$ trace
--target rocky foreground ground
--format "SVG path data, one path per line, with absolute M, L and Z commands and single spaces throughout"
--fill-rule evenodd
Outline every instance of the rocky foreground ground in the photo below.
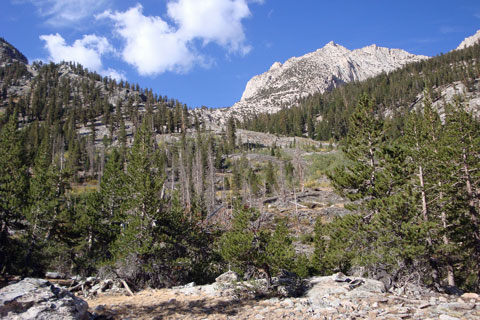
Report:
M 214 284 L 200 286 L 190 285 L 168 289 L 154 290 L 146 290 L 129 295 L 124 293 L 100 292 L 86 298 L 86 302 L 63 288 L 57 287 L 47 281 L 39 279 L 26 279 L 15 284 L 0 289 L 0 318 L 11 319 L 168 319 L 440 319 L 444 320 L 465 319 L 480 319 L 480 296 L 475 293 L 466 293 L 455 295 L 441 294 L 412 285 L 399 288 L 390 288 L 387 293 L 385 282 L 370 279 L 347 277 L 340 274 L 324 277 L 314 277 L 303 281 L 285 278 L 276 278 L 273 282 L 277 294 L 284 297 L 257 298 L 265 292 L 265 280 L 240 282 L 234 273 L 230 272 L 219 277 Z M 305 289 L 299 297 L 287 297 L 291 295 L 300 294 L 299 288 Z
M 99 296 L 87 300 L 92 312 L 118 319 L 440 319 L 444 320 L 467 319 L 480 319 L 480 296 L 474 293 L 467 293 L 460 296 L 435 293 L 416 292 L 414 287 L 396 290 L 403 293 L 384 292 L 384 284 L 379 281 L 355 277 L 356 283 L 352 288 L 351 282 L 338 282 L 335 275 L 328 277 L 316 277 L 309 279 L 306 283 L 309 288 L 302 297 L 256 299 L 246 297 L 238 287 L 221 281 L 211 285 L 158 290 L 146 290 L 132 296 Z

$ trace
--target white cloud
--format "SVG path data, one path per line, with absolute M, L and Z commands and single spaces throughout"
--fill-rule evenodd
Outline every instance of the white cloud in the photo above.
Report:
M 73 61 L 79 63 L 91 71 L 96 71 L 100 74 L 106 76 L 110 76 L 115 79 L 125 79 L 124 74 L 110 68 L 106 70 L 103 69 L 102 59 L 102 55 L 115 52 L 113 48 L 105 37 L 99 37 L 95 35 L 84 35 L 82 39 L 77 40 L 71 45 L 67 45 L 65 39 L 60 34 L 56 33 L 57 34 L 44 35 L 40 36 L 40 39 L 46 42 L 45 47 L 49 53 L 49 60 L 58 63 L 65 61 Z
M 193 42 L 198 39 L 205 45 L 209 43 L 215 43 L 226 49 L 230 53 L 247 54 L 252 48 L 246 44 L 246 39 L 242 23 L 243 19 L 248 18 L 251 14 L 247 3 L 253 2 L 262 3 L 263 0 L 170 0 L 167 4 L 167 15 L 175 24 L 170 24 L 159 16 L 144 16 L 142 6 L 138 4 L 124 12 L 116 12 L 106 11 L 96 18 L 106 18 L 112 20 L 115 26 L 115 33 L 125 41 L 125 45 L 122 51 L 122 58 L 137 69 L 141 75 L 150 75 L 162 73 L 166 71 L 186 72 L 196 64 L 206 65 L 211 63 L 199 53 Z
M 56 26 L 67 25 L 78 22 L 90 16 L 94 13 L 104 9 L 107 2 L 106 0 L 27 0 L 37 7 L 39 15 L 47 19 L 46 22 Z
M 250 47 L 245 45 L 245 36 L 242 24 L 242 20 L 250 16 L 250 12 L 246 0 L 205 0 L 201 1 L 193 0 L 178 0 L 167 4 L 168 11 L 168 16 L 174 20 L 179 27 L 177 34 L 179 37 L 188 41 L 197 38 L 202 39 L 204 43 L 215 42 L 233 52 L 240 52 L 244 54 L 248 53 Z
M 143 15 L 141 4 L 124 12 L 117 12 L 113 13 L 108 10 L 98 17 L 109 18 L 115 22 L 115 32 L 127 42 L 122 51 L 122 58 L 128 63 L 136 67 L 140 74 L 145 75 L 160 73 L 166 71 L 186 71 L 191 67 L 196 58 L 193 52 L 188 47 L 187 43 L 178 37 L 174 30 L 164 21 L 159 17 L 148 17 Z
M 106 70 L 100 71 L 100 74 L 105 77 L 109 77 L 118 81 L 121 80 L 126 80 L 125 72 L 116 70 L 111 68 L 109 68 Z

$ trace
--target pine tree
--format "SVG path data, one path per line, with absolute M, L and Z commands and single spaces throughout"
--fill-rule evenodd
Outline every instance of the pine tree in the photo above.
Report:
M 118 240 L 118 247 L 116 252 L 121 258 L 131 253 L 135 253 L 140 254 L 147 253 L 153 244 L 153 230 L 157 216 L 161 207 L 161 202 L 159 198 L 160 190 L 163 184 L 163 179 L 156 173 L 155 169 L 152 165 L 153 152 L 152 139 L 152 134 L 146 121 L 137 131 L 129 158 L 126 177 L 126 194 L 129 195 L 125 203 L 127 215 L 126 214 L 125 229 L 122 235 Z
M 235 120 L 232 116 L 227 121 L 226 134 L 227 150 L 232 153 L 235 149 L 236 145 L 236 127 Z
M 75 261 L 76 271 L 86 275 L 92 274 L 96 272 L 100 266 L 111 258 L 110 247 L 118 232 L 118 222 L 113 220 L 108 211 L 102 210 L 103 199 L 101 194 L 95 190 L 91 190 L 73 197 L 75 204 L 75 213 L 72 218 L 73 221 L 69 221 L 70 227 L 70 232 L 73 236 L 71 242 L 75 243 L 75 248 L 76 256 Z
M 267 166 L 265 170 L 265 186 L 266 194 L 272 194 L 274 191 L 277 183 L 276 178 L 276 174 L 274 166 L 272 162 L 273 161 L 268 161 Z
M 10 273 L 18 257 L 17 248 L 10 236 L 11 231 L 21 228 L 24 220 L 24 213 L 26 208 L 28 193 L 28 174 L 21 132 L 17 128 L 17 114 L 15 111 L 10 117 L 7 122 L 0 130 L 0 231 L 0 273 L 5 274 L 6 272 Z
M 258 269 L 262 269 L 267 275 L 268 286 L 270 286 L 271 277 L 273 273 L 283 269 L 290 271 L 294 269 L 295 253 L 285 220 L 278 221 L 275 231 L 273 233 L 269 230 L 265 228 L 260 228 L 257 221 L 259 214 L 257 210 L 251 208 L 243 207 L 237 204 L 235 206 L 231 229 L 223 234 L 219 240 L 220 249 L 220 253 L 224 260 L 230 264 L 234 269 L 243 273 L 250 267 L 254 267 Z
M 38 257 L 42 256 L 41 250 L 48 245 L 47 240 L 47 231 L 52 229 L 52 225 L 57 224 L 56 218 L 54 215 L 59 205 L 60 199 L 57 193 L 57 181 L 58 173 L 52 162 L 48 139 L 44 139 L 40 147 L 33 169 L 33 175 L 30 181 L 29 198 L 30 205 L 26 215 L 30 225 L 28 239 L 28 246 L 25 261 L 26 266 L 38 265 L 32 269 L 42 268 Z M 32 271 L 37 272 L 42 270 L 28 270 L 27 273 Z
M 367 95 L 362 95 L 359 99 L 355 112 L 351 116 L 349 124 L 349 132 L 344 143 L 343 151 L 346 157 L 351 162 L 344 168 L 339 168 L 335 170 L 334 174 L 330 176 L 334 186 L 339 192 L 353 201 L 360 200 L 367 200 L 362 203 L 362 208 L 366 214 L 365 219 L 370 219 L 377 211 L 375 201 L 382 197 L 381 188 L 378 183 L 381 167 L 379 163 L 380 151 L 384 139 L 383 132 L 383 122 L 379 119 L 380 115 L 376 112 L 374 104 Z
M 316 256 L 325 255 L 331 266 L 335 263 L 343 263 L 346 267 L 350 264 L 362 265 L 372 272 L 381 267 L 386 268 L 393 273 L 411 269 L 414 261 L 421 260 L 425 257 L 425 228 L 416 209 L 415 197 L 410 184 L 412 173 L 412 167 L 406 163 L 408 146 L 392 141 L 384 144 L 383 122 L 375 112 L 373 104 L 366 96 L 362 96 L 357 107 L 350 120 L 349 132 L 345 142 L 344 152 L 349 162 L 345 169 L 336 169 L 331 177 L 336 188 L 350 199 L 358 203 L 350 207 L 357 210 L 355 216 L 338 219 L 339 226 L 348 226 L 354 229 L 356 233 L 354 242 L 347 241 L 343 243 L 330 241 L 325 252 Z M 331 259 L 332 255 L 342 250 L 348 250 L 345 245 L 355 245 L 355 255 L 342 255 L 346 260 Z M 328 229 L 326 236 L 332 239 L 338 239 L 336 235 L 339 231 Z M 359 219 L 357 214 L 364 218 Z M 338 227 L 340 231 L 344 228 Z
M 423 228 L 426 232 L 426 244 L 429 255 L 429 263 L 432 269 L 431 276 L 434 283 L 440 283 L 439 274 L 444 267 L 448 285 L 455 286 L 455 279 L 452 254 L 455 249 L 448 227 L 448 216 L 450 211 L 447 207 L 448 199 L 446 195 L 446 182 L 445 177 L 449 176 L 447 163 L 450 156 L 446 152 L 442 138 L 444 134 L 439 115 L 432 109 L 431 94 L 427 91 L 425 95 L 423 113 L 413 113 L 407 118 L 405 126 L 405 133 L 403 140 L 408 147 L 408 162 L 413 171 L 411 181 L 412 191 L 418 195 L 419 202 L 417 209 L 421 215 Z
M 128 196 L 127 190 L 125 190 L 125 181 L 124 164 L 122 158 L 117 149 L 114 148 L 107 161 L 103 175 L 100 181 L 100 191 L 102 206 L 102 211 L 117 225 L 121 223 L 124 217 L 123 214 L 124 205 Z
M 480 289 L 480 248 L 480 201 L 478 196 L 480 192 L 480 148 L 480 126 L 478 121 L 466 111 L 463 105 L 457 100 L 455 107 L 446 107 L 445 130 L 443 144 L 446 146 L 448 157 L 449 180 L 445 182 L 449 198 L 448 206 L 452 209 L 448 219 L 449 230 L 455 230 L 452 235 L 465 251 L 471 253 L 459 259 L 472 261 L 473 270 L 466 272 L 476 275 L 469 277 L 469 285 L 476 290 Z
M 265 249 L 265 261 L 270 267 L 272 275 L 283 269 L 291 272 L 295 266 L 295 252 L 289 232 L 289 228 L 285 219 L 282 219 L 276 222 L 276 226 L 274 231 L 269 239 Z

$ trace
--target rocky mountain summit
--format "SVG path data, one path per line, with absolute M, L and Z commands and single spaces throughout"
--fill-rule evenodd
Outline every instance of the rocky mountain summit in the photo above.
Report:
M 361 81 L 384 72 L 390 72 L 406 64 L 423 60 L 429 57 L 411 54 L 401 49 L 392 49 L 371 45 L 360 49 L 350 50 L 331 41 L 324 47 L 300 57 L 289 58 L 285 63 L 275 62 L 267 72 L 253 77 L 247 84 L 240 101 L 230 108 L 219 109 L 212 112 L 212 116 L 215 120 L 220 121 L 233 115 L 238 118 L 257 113 L 275 113 L 285 106 L 290 106 L 298 100 L 312 94 L 330 90 L 344 83 L 355 81 Z
M 460 50 L 474 45 L 480 41 L 480 30 L 478 30 L 475 34 L 471 36 L 464 39 L 456 49 L 456 50 Z
M 0 38 L 0 66 L 1 66 L 7 63 L 18 62 L 25 63 L 23 64 L 28 64 L 28 60 L 22 53 L 9 43 L 2 38 Z

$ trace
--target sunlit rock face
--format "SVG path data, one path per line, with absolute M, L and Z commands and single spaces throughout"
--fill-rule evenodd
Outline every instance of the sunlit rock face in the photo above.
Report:
M 219 109 L 213 112 L 213 117 L 220 121 L 226 119 L 231 115 L 241 118 L 256 113 L 277 113 L 281 108 L 290 106 L 300 99 L 312 94 L 330 90 L 344 83 L 355 81 L 361 81 L 384 72 L 390 72 L 408 63 L 420 61 L 429 57 L 414 55 L 400 49 L 392 49 L 371 45 L 360 49 L 350 50 L 332 41 L 322 48 L 303 56 L 290 58 L 285 63 L 276 62 L 264 73 L 253 77 L 247 84 L 240 101 L 229 108 Z

